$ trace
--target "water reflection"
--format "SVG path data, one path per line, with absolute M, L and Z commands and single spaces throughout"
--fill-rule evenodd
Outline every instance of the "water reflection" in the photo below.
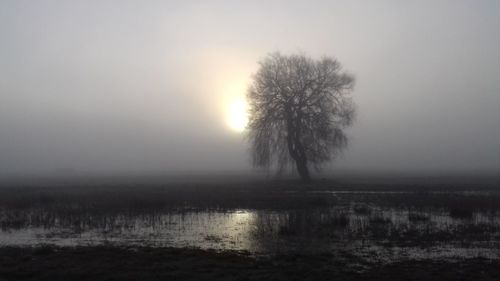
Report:
M 482 256 L 489 258 L 500 258 L 500 215 L 496 212 L 479 211 L 455 214 L 439 208 L 427 209 L 397 208 L 349 201 L 349 203 L 325 208 L 304 208 L 288 210 L 178 211 L 122 212 L 101 213 L 76 209 L 55 210 L 41 207 L 16 210 L 0 209 L 0 245 L 15 245 L 28 246 L 36 244 L 75 245 L 97 245 L 110 243 L 120 245 L 194 247 L 227 250 L 245 250 L 255 253 L 271 253 L 293 251 L 305 252 L 310 251 L 348 251 L 353 254 L 380 260 L 398 258 L 425 258 Z

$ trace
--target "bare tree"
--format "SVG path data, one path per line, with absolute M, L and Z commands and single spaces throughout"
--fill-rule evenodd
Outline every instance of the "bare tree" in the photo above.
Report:
M 347 145 L 347 138 L 343 129 L 352 124 L 355 112 L 355 108 L 350 96 L 354 83 L 354 77 L 342 71 L 341 65 L 336 59 L 327 57 L 315 60 L 301 54 L 286 56 L 279 53 L 272 53 L 259 62 L 260 68 L 254 76 L 247 95 L 250 106 L 250 112 L 248 128 L 254 166 L 270 168 L 276 166 L 280 171 L 294 164 L 297 171 L 303 180 L 310 180 L 309 166 L 319 168 L 322 163 L 329 161 L 337 155 L 339 151 Z

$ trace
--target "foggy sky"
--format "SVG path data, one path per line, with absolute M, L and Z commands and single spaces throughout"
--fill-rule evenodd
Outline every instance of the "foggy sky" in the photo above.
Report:
M 228 104 L 234 99 L 245 95 L 245 88 L 257 67 L 257 61 L 269 52 L 280 51 L 285 54 L 303 52 L 315 58 L 325 55 L 336 57 L 348 72 L 357 76 L 354 99 L 358 106 L 357 122 L 347 131 L 352 140 L 344 155 L 326 170 L 465 171 L 500 171 L 500 1 L 123 1 L 0 1 L 0 175 L 73 172 L 160 171 L 214 171 L 251 169 L 248 147 L 241 134 L 228 129 L 226 117 Z

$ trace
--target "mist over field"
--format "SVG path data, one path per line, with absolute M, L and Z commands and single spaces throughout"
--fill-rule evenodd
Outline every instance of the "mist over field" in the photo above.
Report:
M 77 174 L 84 173 L 151 173 L 251 171 L 251 164 L 244 132 L 232 130 L 228 122 L 228 115 L 234 102 L 245 98 L 247 86 L 258 67 L 257 62 L 270 52 L 279 51 L 285 54 L 302 52 L 316 59 L 325 55 L 336 57 L 356 79 L 353 96 L 358 112 L 356 122 L 347 131 L 351 143 L 341 157 L 323 171 L 328 174 L 335 171 L 464 172 L 477 173 L 498 171 L 500 167 L 500 51 L 500 3 L 496 1 L 222 1 L 44 1 L 1 1 L 0 7 L 0 176 Z
M 307 0 L 204 1 L 116 0 L 0 0 L 0 281 L 192 280 L 339 280 L 386 281 L 499 280 L 500 269 L 500 1 L 490 0 Z

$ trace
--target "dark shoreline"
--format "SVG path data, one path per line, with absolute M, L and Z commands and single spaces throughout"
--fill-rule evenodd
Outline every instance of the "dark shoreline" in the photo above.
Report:
M 227 280 L 360 280 L 375 280 L 497 280 L 500 275 L 500 261 L 480 258 L 442 261 L 428 260 L 407 260 L 386 264 L 372 263 L 360 260 L 346 253 L 291 254 L 255 257 L 246 252 L 205 250 L 182 248 L 156 248 L 138 247 L 124 248 L 109 246 L 83 247 L 68 247 L 38 246 L 31 248 L 9 247 L 0 247 L 0 280 L 50 280 L 54 281 L 63 280 Z

